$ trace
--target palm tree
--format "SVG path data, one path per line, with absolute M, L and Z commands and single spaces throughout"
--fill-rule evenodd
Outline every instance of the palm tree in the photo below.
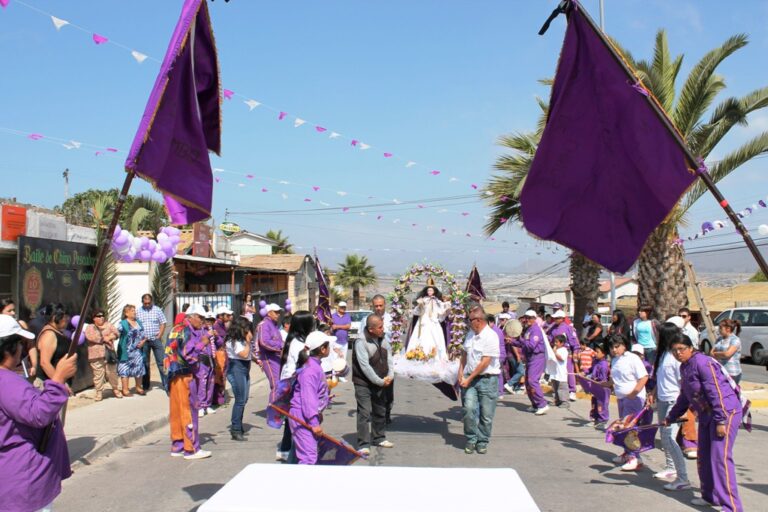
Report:
M 288 237 L 282 235 L 282 230 L 269 230 L 265 236 L 274 241 L 278 244 L 272 248 L 272 254 L 294 254 L 293 245 L 288 242 Z
M 359 309 L 360 305 L 360 288 L 373 285 L 378 280 L 373 266 L 369 264 L 366 256 L 359 256 L 355 254 L 349 254 L 343 263 L 339 264 L 339 270 L 336 276 L 336 282 L 342 286 L 353 289 L 353 305 L 354 309 Z
M 748 44 L 748 36 L 741 34 L 730 37 L 720 46 L 708 52 L 694 65 L 677 95 L 676 86 L 683 55 L 672 57 L 669 51 L 665 30 L 660 30 L 656 36 L 653 59 L 636 61 L 628 51 L 622 49 L 624 56 L 636 71 L 639 77 L 664 108 L 694 154 L 705 160 L 735 125 L 747 126 L 749 114 L 768 107 L 768 87 L 762 87 L 741 97 L 728 97 L 711 109 L 717 96 L 726 86 L 725 79 L 716 73 L 718 66 L 731 55 Z M 699 180 L 687 193 L 668 217 L 649 237 L 638 261 L 638 304 L 650 304 L 659 318 L 666 318 L 687 303 L 684 255 L 680 247 L 671 243 L 678 238 L 678 227 L 686 221 L 686 213 L 708 191 L 703 183 Z M 764 131 L 716 162 L 710 162 L 709 176 L 717 183 L 742 165 L 759 155 L 768 153 L 768 132 Z M 705 120 L 705 112 L 712 112 Z
M 520 132 L 502 136 L 498 139 L 501 146 L 512 150 L 512 153 L 500 156 L 494 166 L 500 173 L 492 176 L 484 188 L 493 195 L 482 195 L 493 211 L 484 228 L 489 237 L 508 222 L 522 220 L 519 198 L 543 132 L 548 106 L 546 102 L 537 98 L 542 114 L 539 120 L 537 130 L 533 132 Z M 588 304 L 596 305 L 599 294 L 599 279 L 601 267 L 573 250 L 571 254 L 570 270 L 571 276 L 571 288 L 574 298 L 574 318 L 579 319 L 583 318 Z M 579 320 L 575 325 L 580 332 L 582 326 Z M 546 85 L 551 81 L 541 81 Z

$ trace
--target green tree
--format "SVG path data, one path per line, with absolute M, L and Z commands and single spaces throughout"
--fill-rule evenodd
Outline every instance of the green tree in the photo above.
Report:
M 674 57 L 670 54 L 665 31 L 660 29 L 656 36 L 652 59 L 636 61 L 628 51 L 621 50 L 645 85 L 654 95 L 671 119 L 694 154 L 705 160 L 719 145 L 734 126 L 748 126 L 749 115 L 768 106 L 768 87 L 762 87 L 740 97 L 727 97 L 713 107 L 715 100 L 726 87 L 725 78 L 717 73 L 718 67 L 729 57 L 748 44 L 747 35 L 739 34 L 728 38 L 723 44 L 707 53 L 695 64 L 677 92 L 678 75 L 684 58 L 682 54 Z M 671 242 L 679 237 L 679 226 L 686 221 L 686 213 L 708 191 L 702 181 L 697 181 L 667 218 L 650 236 L 638 260 L 638 305 L 647 304 L 653 306 L 657 317 L 664 318 L 677 312 L 678 308 L 687 304 L 687 285 L 683 251 Z M 715 162 L 710 162 L 709 174 L 714 182 L 718 182 L 751 159 L 768 152 L 768 131 L 764 131 Z
M 758 270 L 749 280 L 749 282 L 768 282 L 768 278 L 766 278 L 766 275 L 760 270 Z
M 512 151 L 499 157 L 496 161 L 495 168 L 499 173 L 492 176 L 485 187 L 492 195 L 483 194 L 483 198 L 491 208 L 491 215 L 484 228 L 487 235 L 491 235 L 509 223 L 522 220 L 519 198 L 543 132 L 548 106 L 546 102 L 537 98 L 539 106 L 542 111 L 536 131 L 530 132 L 521 132 L 505 135 L 499 138 L 499 145 Z M 574 296 L 574 318 L 583 318 L 589 303 L 596 305 L 599 294 L 599 278 L 601 267 L 574 251 L 570 257 L 571 289 Z M 581 331 L 581 322 L 576 322 L 576 328 Z M 541 81 L 547 86 L 551 81 Z
M 366 256 L 359 256 L 355 254 L 348 254 L 343 263 L 339 264 L 339 270 L 336 276 L 336 281 L 339 285 L 353 290 L 353 309 L 359 309 L 360 305 L 360 288 L 373 285 L 377 282 L 377 278 L 374 267 L 369 264 Z
M 272 254 L 294 254 L 293 245 L 289 243 L 287 235 L 283 237 L 282 230 L 269 230 L 265 236 L 274 241 L 278 244 L 272 248 Z

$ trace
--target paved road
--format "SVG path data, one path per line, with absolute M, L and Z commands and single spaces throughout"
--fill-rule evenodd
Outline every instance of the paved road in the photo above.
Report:
M 758 366 L 753 364 L 747 360 L 747 362 L 742 361 L 742 379 L 745 381 L 762 384 L 768 384 L 768 371 L 766 371 L 766 366 Z
M 638 474 L 620 473 L 609 461 L 618 451 L 604 442 L 601 434 L 585 425 L 588 402 L 579 400 L 570 410 L 553 409 L 543 418 L 523 412 L 527 404 L 522 396 L 510 397 L 499 403 L 492 442 L 487 455 L 465 455 L 462 449 L 464 444 L 458 404 L 447 400 L 428 384 L 398 380 L 395 421 L 387 437 L 397 445 L 392 449 L 375 449 L 370 460 L 359 464 L 396 466 L 511 467 L 517 470 L 542 511 L 587 511 L 619 509 L 626 512 L 651 510 L 676 511 L 695 510 L 686 503 L 693 494 L 686 492 L 673 495 L 662 490 L 659 482 L 652 480 L 652 470 L 659 470 L 664 455 L 656 449 L 647 458 L 649 467 Z M 204 447 L 214 452 L 212 459 L 192 462 L 170 457 L 166 430 L 148 436 L 132 446 L 79 470 L 64 486 L 64 491 L 55 504 L 58 511 L 102 510 L 135 512 L 139 510 L 193 511 L 246 465 L 255 462 L 272 463 L 280 432 L 267 428 L 263 416 L 266 393 L 263 384 L 253 388 L 246 412 L 246 421 L 250 426 L 248 443 L 231 442 L 227 431 L 228 409 L 200 420 Z M 765 507 L 765 497 L 768 492 L 768 468 L 764 462 L 765 448 L 768 444 L 768 412 L 757 411 L 754 418 L 755 428 L 752 434 L 740 433 L 735 449 L 740 487 L 746 510 L 759 510 Z M 326 415 L 325 429 L 354 442 L 355 406 L 350 383 L 337 387 L 338 401 Z M 425 489 L 426 493 L 449 501 L 451 492 L 463 492 L 460 481 L 441 489 Z M 254 510 L 258 510 L 258 493 L 268 488 L 269 482 L 254 482 Z M 478 489 L 478 501 L 482 502 L 482 492 L 504 493 L 504 489 Z M 395 491 L 407 482 L 389 482 L 385 487 Z M 695 462 L 689 462 L 689 469 L 695 480 Z M 343 482 L 337 485 L 343 495 Z

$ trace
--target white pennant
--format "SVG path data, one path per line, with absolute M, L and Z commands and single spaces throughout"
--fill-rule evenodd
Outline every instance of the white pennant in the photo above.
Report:
M 454 182 L 458 181 L 458 178 L 453 177 L 449 179 L 449 182 Z
M 401 204 L 401 201 L 399 199 L 395 198 L 394 200 L 393 198 L 393 203 L 397 204 Z
M 143 61 L 147 59 L 147 55 L 144 54 L 135 50 L 131 50 L 131 54 L 136 61 L 140 64 L 144 62 Z
M 213 172 L 216 172 L 221 173 L 225 172 L 225 170 L 221 168 L 212 168 Z
M 336 132 L 331 132 L 330 136 L 329 137 L 330 139 L 334 139 L 339 137 L 342 135 Z
M 361 150 L 366 150 L 370 148 L 371 146 L 367 144 L 363 143 L 360 143 L 359 146 Z
M 405 166 L 407 168 L 408 168 L 412 167 L 416 165 L 416 162 L 410 161 L 408 161 Z
M 51 20 L 53 23 L 56 29 L 60 30 L 63 26 L 71 24 L 68 21 L 58 18 L 54 16 L 51 16 Z
M 81 147 L 82 143 L 81 142 L 73 141 L 75 140 L 70 140 L 70 144 L 76 148 L 78 149 Z
M 245 184 L 243 183 L 238 183 L 238 187 L 245 187 Z
M 294 122 L 294 127 L 299 127 L 306 123 L 306 121 L 302 119 L 298 118 L 296 118 Z
M 74 145 L 64 144 L 62 144 L 62 146 L 69 150 L 74 149 L 75 147 Z
M 288 181 L 282 180 L 278 182 L 280 184 L 287 185 L 291 184 Z
M 347 192 L 343 191 L 338 191 L 337 194 L 342 197 L 347 195 Z
M 321 206 L 326 206 L 326 207 L 330 206 L 330 204 L 326 202 L 320 201 L 319 200 L 319 204 L 323 205 Z
M 250 111 L 251 111 L 262 104 L 256 100 L 250 99 L 243 102 L 247 105 L 248 105 Z
M 287 199 L 288 199 L 288 195 L 284 193 L 282 193 L 281 196 L 284 200 Z

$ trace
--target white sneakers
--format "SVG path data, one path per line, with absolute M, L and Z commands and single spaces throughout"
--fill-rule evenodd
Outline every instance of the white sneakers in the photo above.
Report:
M 203 459 L 211 457 L 212 453 L 209 451 L 203 450 L 201 449 L 196 452 L 192 454 L 186 454 L 183 456 L 185 460 L 192 460 Z
M 388 440 L 385 440 L 381 442 L 376 446 L 383 448 L 393 448 L 395 444 Z
M 549 406 L 547 405 L 543 406 L 545 407 L 539 408 L 537 409 L 534 414 L 538 416 L 540 416 L 546 414 L 549 409 Z
M 710 507 L 716 510 L 720 510 L 721 507 L 712 503 L 711 503 L 700 497 L 695 497 L 689 502 L 693 505 L 703 507 Z
M 697 450 L 693 449 L 694 450 L 689 450 L 685 452 L 684 451 L 684 456 L 688 459 L 694 460 L 697 459 Z
M 676 471 L 672 469 L 665 469 L 661 471 L 654 474 L 653 477 L 660 480 L 671 480 L 676 479 L 677 475 Z
M 689 481 L 679 480 L 676 479 L 674 482 L 667 483 L 662 487 L 666 490 L 671 491 L 680 491 L 690 489 L 691 485 Z
M 630 456 L 626 458 L 626 461 L 620 468 L 621 471 L 629 472 L 630 471 L 635 471 L 641 468 L 643 465 L 639 457 Z
M 575 402 L 577 399 L 576 393 L 574 392 L 570 392 L 569 395 L 569 399 L 571 402 Z
M 198 417 L 201 418 L 205 416 L 206 414 L 206 410 L 204 409 L 199 409 L 198 412 Z
M 504 389 L 510 393 L 511 394 L 515 394 L 514 388 L 507 383 L 505 384 L 504 385 Z
M 217 411 L 216 410 L 210 407 L 208 407 L 205 409 L 205 413 L 208 414 L 213 414 Z

